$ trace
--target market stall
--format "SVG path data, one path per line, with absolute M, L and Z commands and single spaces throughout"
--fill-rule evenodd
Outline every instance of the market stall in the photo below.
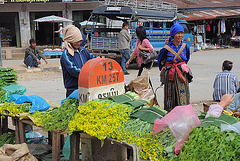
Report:
M 38 23 L 41 22 L 51 22 L 53 27 L 53 42 L 52 40 L 53 44 L 51 49 L 48 49 L 50 48 L 44 50 L 43 53 L 46 56 L 53 56 L 62 55 L 62 47 L 58 48 L 55 48 L 54 45 L 54 27 L 55 23 L 66 22 L 73 22 L 73 21 L 62 17 L 51 15 L 53 16 L 48 16 L 44 17 L 34 20 L 34 21 Z
M 53 49 L 47 48 L 43 50 L 43 55 L 46 56 L 61 56 L 63 51 L 63 49 L 57 48 Z
M 239 48 L 240 46 L 240 36 L 237 36 L 230 38 L 231 47 L 232 46 Z
M 160 107 L 156 105 L 149 105 L 152 98 L 149 95 L 148 87 L 144 88 L 146 92 L 139 93 L 135 85 L 132 91 L 126 92 L 124 88 L 124 79 L 122 70 L 119 64 L 112 59 L 97 58 L 89 61 L 83 67 L 79 76 L 79 90 L 74 91 L 67 99 L 63 100 L 61 106 L 53 108 L 49 107 L 45 108 L 44 103 L 40 106 L 36 106 L 36 102 L 31 101 L 32 97 L 23 95 L 25 90 L 18 89 L 17 91 L 23 91 L 16 96 L 14 92 L 8 93 L 9 88 L 1 88 L 1 101 L 4 103 L 0 105 L 1 122 L 2 124 L 1 128 L 3 132 L 7 132 L 8 127 L 5 119 L 11 116 L 14 120 L 16 143 L 28 142 L 25 131 L 26 125 L 38 126 L 48 132 L 48 144 L 51 145 L 52 153 L 51 157 L 53 161 L 60 161 L 60 150 L 66 159 L 73 161 L 79 161 L 80 143 L 82 160 L 129 160 L 133 161 L 144 160 L 205 160 L 207 159 L 212 161 L 219 160 L 239 160 L 240 156 L 239 152 L 240 146 L 239 142 L 240 138 L 239 118 L 233 117 L 231 112 L 225 112 L 218 117 L 213 115 L 207 116 L 204 111 L 197 117 L 191 105 L 175 107 L 172 111 L 168 113 Z M 0 75 L 2 76 L 0 80 L 2 86 L 8 86 L 16 81 L 16 73 L 11 69 L 1 69 Z M 148 82 L 148 78 L 143 76 L 136 78 L 139 84 L 143 84 L 144 80 Z M 21 103 L 17 102 L 24 99 L 28 100 Z M 6 101 L 6 97 L 11 98 Z

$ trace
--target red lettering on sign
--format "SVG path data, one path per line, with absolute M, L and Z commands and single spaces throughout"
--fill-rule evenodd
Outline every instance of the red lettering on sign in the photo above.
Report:
M 115 60 L 107 58 L 96 58 L 90 60 L 83 66 L 79 75 L 78 85 L 79 87 L 90 88 L 95 87 L 108 85 L 117 83 L 124 82 L 124 78 L 122 69 L 121 67 Z

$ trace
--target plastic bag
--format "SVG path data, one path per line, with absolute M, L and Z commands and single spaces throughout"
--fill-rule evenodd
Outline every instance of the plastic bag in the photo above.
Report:
M 24 103 L 25 102 L 32 102 L 32 106 L 30 110 L 30 113 L 34 113 L 35 110 L 42 111 L 44 111 L 50 108 L 50 105 L 42 98 L 38 96 L 34 95 L 32 95 L 28 96 L 15 94 L 13 95 L 9 98 L 9 101 L 15 101 L 15 103 L 20 104 Z
M 221 124 L 221 132 L 226 131 L 233 131 L 239 134 L 240 134 L 240 121 L 236 123 L 231 125 L 223 124 Z
M 138 77 L 131 81 L 129 85 L 130 88 L 134 89 L 135 92 L 138 93 L 139 97 L 139 99 L 150 101 L 155 97 L 155 96 L 151 87 L 150 88 L 149 79 L 149 73 L 150 71 L 146 69 L 144 69 L 141 76 Z
M 153 129 L 155 134 L 161 131 L 164 127 L 168 125 L 172 132 L 175 137 L 176 137 L 177 141 L 175 147 L 175 154 L 179 154 L 181 148 L 186 140 L 188 139 L 189 135 L 189 134 L 193 129 L 194 128 L 200 125 L 200 122 L 197 116 L 193 110 L 192 105 L 188 105 L 186 106 L 178 106 L 176 107 L 164 117 L 160 120 L 161 119 L 156 119 L 154 122 L 154 127 Z
M 68 159 L 69 159 L 70 155 L 70 135 L 68 135 L 65 143 L 63 147 L 62 152 L 65 158 Z
M 12 84 L 11 85 L 3 87 L 1 88 L 4 89 L 6 92 L 5 97 L 5 101 L 9 99 L 11 95 L 16 94 L 22 95 L 26 92 L 27 92 L 26 88 L 20 85 Z
M 67 98 L 66 98 L 61 101 L 61 104 L 63 104 L 63 103 L 66 99 L 71 98 L 79 99 L 79 89 L 74 90 Z

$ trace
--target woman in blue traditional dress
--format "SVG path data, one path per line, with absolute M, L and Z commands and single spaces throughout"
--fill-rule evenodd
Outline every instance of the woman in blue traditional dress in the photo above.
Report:
M 190 51 L 188 46 L 184 43 L 182 41 L 184 34 L 184 30 L 182 26 L 178 24 L 176 24 L 172 26 L 170 35 L 172 36 L 169 38 L 168 42 L 160 52 L 160 53 L 158 57 L 158 63 L 160 71 L 161 81 L 163 85 L 164 83 L 164 109 L 170 112 L 173 108 L 177 106 L 186 105 L 190 103 L 189 82 L 191 82 L 192 77 L 191 72 L 188 67 L 187 64 L 190 58 Z

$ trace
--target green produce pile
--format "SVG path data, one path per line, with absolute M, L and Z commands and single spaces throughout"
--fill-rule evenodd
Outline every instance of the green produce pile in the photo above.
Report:
M 17 80 L 17 72 L 12 68 L 0 68 L 0 79 L 4 81 L 7 85 L 9 85 L 16 82 Z
M 157 153 L 157 155 L 154 155 L 155 153 L 150 154 L 155 156 L 155 159 L 159 159 L 169 160 L 177 157 L 174 152 L 175 149 L 176 139 L 173 135 L 171 131 L 168 127 L 166 127 L 156 135 L 152 135 L 153 131 L 153 124 L 139 119 L 129 119 L 124 125 L 124 130 L 125 130 L 127 135 L 126 135 L 120 139 L 122 139 L 134 142 L 131 142 L 137 145 L 140 143 L 139 140 L 133 140 L 135 139 L 130 140 L 128 139 L 132 136 L 137 136 L 137 135 L 149 138 L 149 144 L 150 144 L 154 145 L 152 146 L 150 145 L 146 147 L 152 150 L 157 152 L 159 150 L 160 153 Z M 142 150 L 141 155 L 142 157 L 146 156 L 146 154 Z M 149 151 L 146 148 L 145 151 Z M 155 145 L 160 145 L 158 146 L 154 146 Z
M 13 102 L 4 102 L 4 103 L 0 105 L 0 113 L 2 116 L 3 117 L 5 116 L 3 115 L 8 115 L 13 117 L 17 116 L 21 113 L 27 113 L 29 112 L 32 105 L 31 103 L 27 103 L 17 104 Z
M 185 144 L 182 149 L 177 159 L 175 160 L 179 161 L 194 160 L 203 161 L 207 160 L 210 161 L 217 161 L 215 160 L 224 161 L 239 161 L 240 159 L 240 134 L 231 131 L 227 131 L 221 132 L 219 127 L 218 127 L 211 125 L 212 126 L 204 127 L 199 127 L 194 129 L 191 133 L 189 139 Z
M 15 136 L 15 134 L 13 133 L 8 133 L 0 135 L 0 147 L 1 147 L 5 144 L 15 144 L 15 139 L 16 141 Z
M 17 80 L 17 72 L 13 70 L 15 69 L 11 68 L 0 68 L 0 103 L 3 103 L 5 98 L 5 95 L 6 91 L 2 89 L 2 87 L 7 86 L 11 84 L 15 84 Z
M 145 105 L 145 102 L 136 97 L 134 93 L 127 93 L 127 100 L 124 95 L 122 95 L 116 97 L 112 97 L 105 99 L 98 99 L 89 101 L 83 105 L 78 107 L 78 111 L 75 116 L 73 120 L 70 121 L 68 126 L 70 134 L 74 131 L 82 130 L 88 134 L 96 137 L 103 142 L 105 138 L 113 138 L 120 142 L 124 141 L 131 144 L 134 144 L 141 148 L 140 153 L 140 158 L 145 159 L 150 159 L 155 161 L 172 159 L 176 157 L 174 153 L 174 149 L 176 141 L 169 128 L 163 129 L 159 134 L 155 135 L 153 133 L 153 118 L 161 118 L 166 115 L 166 111 L 162 110 L 159 106 L 150 107 Z
M 34 124 L 35 123 L 38 126 L 43 126 L 45 130 L 49 131 L 56 130 L 64 130 L 67 128 L 69 121 L 71 121 L 78 110 L 77 109 L 79 104 L 77 99 L 73 99 L 69 98 L 70 99 L 66 99 L 62 105 L 60 107 L 54 108 L 51 110 L 41 112 L 37 111 L 35 111 L 32 115 L 32 116 L 35 120 Z

